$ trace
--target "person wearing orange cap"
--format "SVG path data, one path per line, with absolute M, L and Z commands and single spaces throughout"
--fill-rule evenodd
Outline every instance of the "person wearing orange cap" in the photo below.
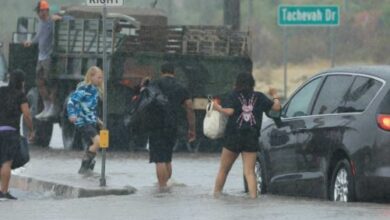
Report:
M 24 46 L 27 47 L 31 46 L 32 43 L 37 43 L 39 49 L 38 60 L 36 68 L 36 83 L 41 97 L 43 101 L 44 107 L 43 111 L 35 116 L 38 120 L 47 120 L 53 117 L 55 117 L 58 112 L 57 108 L 55 104 L 56 92 L 56 88 L 50 80 L 51 55 L 53 47 L 53 39 L 54 21 L 62 19 L 60 16 L 54 16 L 50 17 L 49 12 L 49 6 L 48 1 L 42 0 L 38 2 L 38 3 L 35 9 L 38 15 L 39 19 L 38 29 L 37 33 L 34 38 L 30 41 L 24 42 Z

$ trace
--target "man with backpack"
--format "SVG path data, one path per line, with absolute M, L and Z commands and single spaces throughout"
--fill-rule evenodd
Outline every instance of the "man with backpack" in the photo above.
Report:
M 196 137 L 195 130 L 195 116 L 192 105 L 192 101 L 188 90 L 181 85 L 179 83 L 175 77 L 174 64 L 168 63 L 161 65 L 161 78 L 151 81 L 147 86 L 151 96 L 156 97 L 154 101 L 154 108 L 148 108 L 146 126 L 149 137 L 149 145 L 150 163 L 155 163 L 159 189 L 163 191 L 167 189 L 167 183 L 172 175 L 172 158 L 173 148 L 177 139 L 178 121 L 179 112 L 184 108 L 186 112 L 186 117 L 188 124 L 188 138 L 190 142 L 194 141 Z

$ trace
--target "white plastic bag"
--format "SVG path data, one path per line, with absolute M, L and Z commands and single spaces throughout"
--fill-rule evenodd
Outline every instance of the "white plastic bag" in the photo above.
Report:
M 213 110 L 213 102 L 209 102 L 207 105 L 206 110 L 206 114 L 203 123 L 203 131 L 205 136 L 211 139 L 216 139 L 222 137 L 224 134 L 225 129 L 228 119 L 228 117 L 217 111 Z

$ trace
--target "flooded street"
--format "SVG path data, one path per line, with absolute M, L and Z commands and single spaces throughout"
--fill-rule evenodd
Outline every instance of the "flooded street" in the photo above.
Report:
M 157 191 L 154 165 L 148 163 L 148 154 L 144 152 L 133 153 L 125 152 L 109 152 L 107 159 L 107 185 L 113 185 L 125 182 L 138 190 L 135 194 L 126 196 L 109 196 L 74 199 L 59 199 L 43 194 L 31 192 L 15 191 L 19 197 L 19 201 L 8 201 L 0 203 L 0 219 L 27 219 L 31 220 L 52 219 L 112 219 L 222 219 L 355 219 L 390 219 L 390 210 L 388 204 L 367 203 L 336 203 L 315 199 L 289 197 L 270 195 L 261 195 L 257 200 L 250 200 L 243 190 L 242 169 L 241 159 L 238 160 L 232 169 L 225 186 L 225 194 L 219 198 L 214 198 L 212 194 L 215 177 L 219 164 L 219 154 L 199 154 L 175 153 L 173 161 L 173 179 L 170 191 L 162 194 Z M 46 150 L 37 149 L 33 151 L 32 157 L 37 161 L 42 161 L 48 164 L 47 168 L 41 172 L 51 173 L 62 167 L 52 167 L 64 160 L 63 166 L 79 166 L 79 158 L 81 153 L 76 151 Z M 100 172 L 100 157 L 98 159 L 95 171 Z
M 364 203 L 352 203 L 348 204 L 336 203 L 314 199 L 286 197 L 271 195 L 263 195 L 255 200 L 249 199 L 243 192 L 241 164 L 237 163 L 233 169 L 225 187 L 225 195 L 217 199 L 212 196 L 213 183 L 218 163 L 218 155 L 206 155 L 202 158 L 193 156 L 176 155 L 174 165 L 174 183 L 169 193 L 157 193 L 156 182 L 153 165 L 148 165 L 146 154 L 139 154 L 137 159 L 122 161 L 126 166 L 127 174 L 110 169 L 108 173 L 108 182 L 112 181 L 115 177 L 127 175 L 131 176 L 133 180 L 130 184 L 136 187 L 138 191 L 134 195 L 124 196 L 111 196 L 75 199 L 57 199 L 49 198 L 45 199 L 28 197 L 22 198 L 18 201 L 9 201 L 0 203 L 0 219 L 27 219 L 31 220 L 50 219 L 163 219 L 303 219 L 390 219 L 390 206 L 386 204 Z
M 374 1 L 329 0 L 325 1 L 217 0 L 39 0 L 31 1 L 1 0 L 0 27 L 0 179 L 0 220 L 220 220 L 279 219 L 390 220 L 390 92 L 390 0 Z M 253 166 L 256 172 L 259 191 L 265 192 L 253 200 L 244 190 L 243 159 L 239 156 L 229 173 L 221 195 L 214 197 L 213 190 L 220 164 L 222 143 L 233 152 L 244 152 L 245 172 L 254 198 Z M 236 154 L 224 150 L 221 170 L 228 170 Z M 19 142 L 18 128 L 29 141 L 29 162 L 18 163 L 21 156 L 28 157 L 25 142 Z M 172 174 L 163 193 L 159 189 L 170 176 L 170 165 L 153 164 L 148 161 L 168 162 L 171 158 L 173 146 Z M 149 142 L 153 152 L 149 160 Z M 11 171 L 10 166 L 21 167 Z M 303 195 L 308 197 L 284 196 Z

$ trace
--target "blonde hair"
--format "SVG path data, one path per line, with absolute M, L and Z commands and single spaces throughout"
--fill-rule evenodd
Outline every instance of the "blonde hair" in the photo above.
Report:
M 92 80 L 91 78 L 96 75 L 95 74 L 99 73 L 104 77 L 103 71 L 98 67 L 96 66 L 91 66 L 87 71 L 84 78 L 84 83 L 88 85 L 90 85 L 92 84 Z M 102 98 L 103 96 L 104 89 L 104 85 L 103 81 L 100 85 L 96 85 L 97 88 L 99 92 L 99 94 Z

